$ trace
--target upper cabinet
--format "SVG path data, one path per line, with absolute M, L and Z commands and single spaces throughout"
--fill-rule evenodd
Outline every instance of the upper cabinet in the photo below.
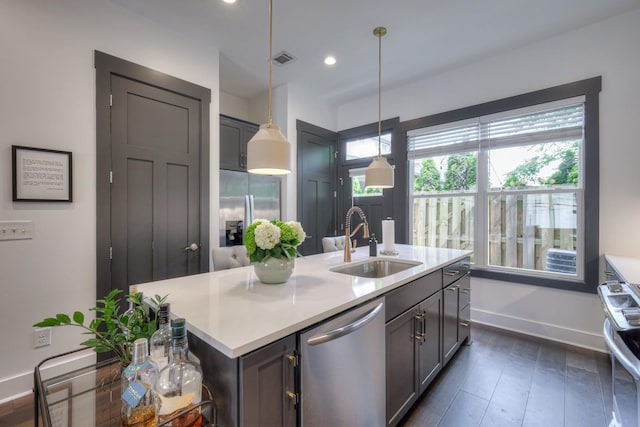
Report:
M 247 142 L 254 136 L 258 129 L 258 125 L 225 116 L 220 116 L 220 169 L 240 171 L 246 171 L 247 159 Z

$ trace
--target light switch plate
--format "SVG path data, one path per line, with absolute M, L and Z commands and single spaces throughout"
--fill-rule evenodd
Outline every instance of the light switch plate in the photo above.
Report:
M 33 239 L 34 230 L 33 221 L 29 220 L 19 220 L 15 221 L 0 221 L 0 241 L 13 240 Z

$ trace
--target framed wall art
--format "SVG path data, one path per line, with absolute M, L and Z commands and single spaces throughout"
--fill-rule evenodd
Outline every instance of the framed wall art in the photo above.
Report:
M 72 152 L 19 146 L 13 145 L 12 150 L 13 196 L 13 201 L 56 202 L 72 202 Z

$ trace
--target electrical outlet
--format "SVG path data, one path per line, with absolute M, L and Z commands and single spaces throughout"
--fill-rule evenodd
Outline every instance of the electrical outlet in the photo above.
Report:
M 48 327 L 46 328 L 40 328 L 34 330 L 34 348 L 36 348 L 51 345 L 52 328 Z

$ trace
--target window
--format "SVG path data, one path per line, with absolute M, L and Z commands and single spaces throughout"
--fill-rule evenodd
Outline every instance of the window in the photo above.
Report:
M 346 161 L 350 160 L 374 157 L 378 155 L 378 135 L 376 134 L 375 136 L 358 138 L 346 141 L 345 143 L 346 149 Z M 391 152 L 391 146 L 392 132 L 387 132 L 380 135 L 380 150 L 382 155 L 389 155 Z
M 410 195 L 410 244 L 474 250 L 474 275 L 593 292 L 597 283 L 597 261 L 594 269 L 593 258 L 597 259 L 597 213 L 587 215 L 585 200 L 594 194 L 597 207 L 597 160 L 592 154 L 597 152 L 597 116 L 589 115 L 588 105 L 594 100 L 579 91 L 572 96 L 543 103 L 537 102 L 527 105 L 527 94 L 518 102 L 506 102 L 518 108 L 504 109 L 489 105 L 477 106 L 442 115 L 439 120 L 424 120 L 432 125 L 407 130 Z M 594 84 L 596 113 L 600 78 L 584 81 Z M 471 116 L 470 112 L 481 112 L 485 108 L 490 114 Z M 463 117 L 454 121 L 440 120 L 443 117 Z M 595 127 L 586 117 L 595 117 Z
M 383 196 L 383 190 L 379 188 L 365 188 L 365 174 L 366 168 L 359 168 L 355 169 L 349 169 L 349 176 L 351 180 L 352 189 L 351 194 L 352 198 L 358 197 L 362 197 Z

